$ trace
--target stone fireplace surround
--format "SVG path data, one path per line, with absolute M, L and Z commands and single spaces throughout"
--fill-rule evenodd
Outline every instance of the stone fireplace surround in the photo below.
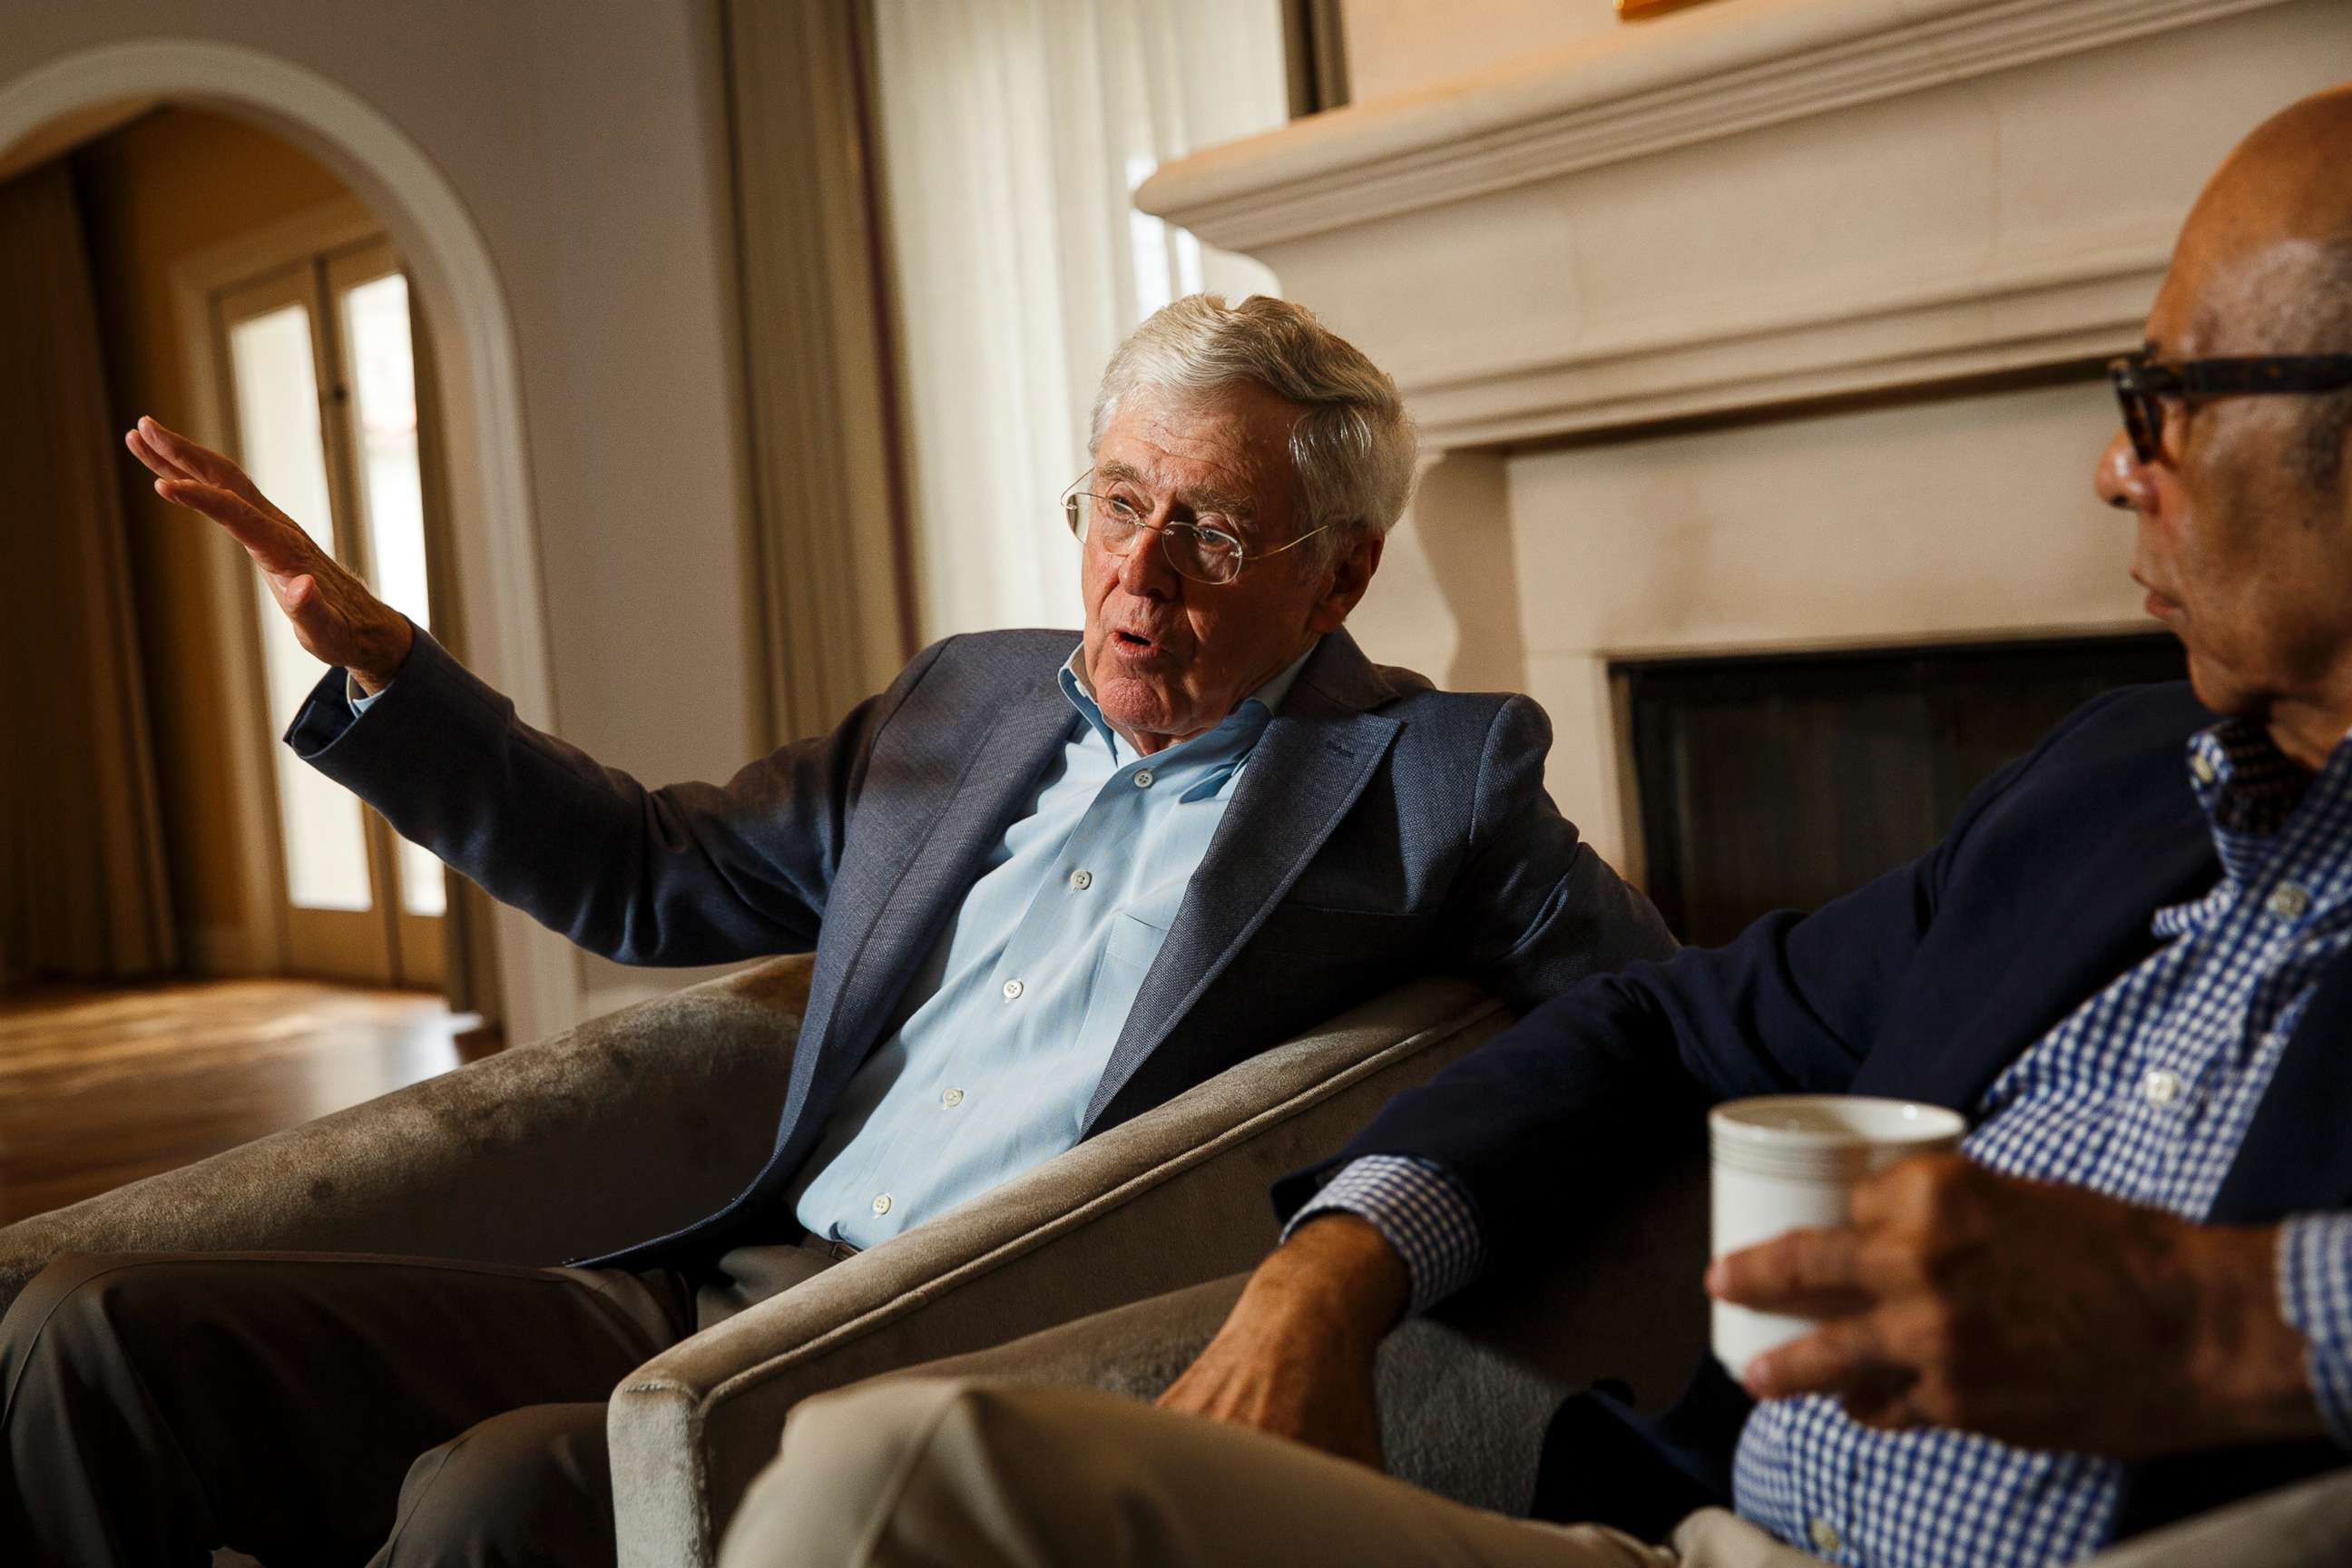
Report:
M 1711 4 L 1418 94 L 1357 105 L 1167 165 L 1138 193 L 1141 207 L 1268 263 L 1296 298 L 1395 374 L 1422 427 L 1427 461 L 1417 500 L 1353 626 L 1371 654 L 1461 688 L 1528 689 L 1554 718 L 1551 792 L 1604 856 L 1642 876 L 1612 660 L 2095 633 L 2145 626 L 2126 573 L 2128 524 L 2090 497 L 2092 462 L 2116 425 L 2098 363 L 2137 344 L 2175 233 L 2203 178 L 2247 129 L 2305 92 L 2352 77 L 2352 0 L 1711 0 Z

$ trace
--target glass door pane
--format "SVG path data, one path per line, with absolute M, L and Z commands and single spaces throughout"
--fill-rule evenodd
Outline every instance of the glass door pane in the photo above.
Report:
M 225 310 L 242 462 L 256 485 L 331 552 L 336 551 L 331 499 L 321 426 L 308 268 L 280 287 L 259 285 Z M 362 814 L 357 799 L 280 747 L 274 747 L 283 851 L 289 901 L 299 909 L 364 911 L 374 907 Z M 265 584 L 257 584 L 268 711 L 273 731 L 283 733 L 320 674 L 320 663 L 302 648 Z
M 361 503 L 375 594 L 423 628 L 431 626 L 408 287 L 404 276 L 394 270 L 353 282 L 345 279 L 385 262 L 373 256 L 340 259 L 331 270 L 341 318 L 346 376 L 351 388 Z M 436 917 L 446 913 L 445 873 L 432 854 L 402 839 L 396 849 L 401 909 L 412 916 Z

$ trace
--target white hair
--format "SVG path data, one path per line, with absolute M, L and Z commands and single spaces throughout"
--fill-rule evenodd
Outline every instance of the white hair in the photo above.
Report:
M 1195 294 L 1177 300 L 1149 317 L 1123 342 L 1108 362 L 1093 410 L 1088 445 L 1090 455 L 1121 408 L 1138 394 L 1197 398 L 1243 382 L 1255 382 L 1306 410 L 1290 431 L 1289 455 L 1305 510 L 1301 531 L 1330 524 L 1333 530 L 1311 545 L 1326 563 L 1359 540 L 1384 538 L 1410 500 L 1418 438 L 1391 378 L 1300 305 L 1255 294 L 1233 306 L 1217 295 Z

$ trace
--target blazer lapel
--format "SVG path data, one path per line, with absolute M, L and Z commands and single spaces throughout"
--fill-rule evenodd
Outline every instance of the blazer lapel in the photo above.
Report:
M 784 1125 L 793 1126 L 820 1073 L 845 1081 L 863 1058 L 915 968 L 935 943 L 946 920 L 968 891 L 989 848 L 1001 839 L 1079 718 L 1051 676 L 1018 689 L 972 750 L 966 766 L 949 792 L 909 799 L 903 840 L 913 847 L 898 861 L 867 869 L 867 925 L 855 939 L 834 995 L 812 1004 L 809 1015 L 817 1026 L 805 1037 L 819 1048 L 802 1051 L 795 1060 Z M 887 831 L 871 835 L 875 841 L 890 842 Z
M 1346 632 L 1330 633 L 1302 673 L 1243 770 L 1231 805 L 1194 874 L 1161 950 L 1147 974 L 1086 1113 L 1089 1131 L 1111 1100 L 1225 968 L 1353 806 L 1395 736 L 1398 721 L 1362 710 L 1394 695 Z
M 2000 1070 L 2078 1006 L 2156 950 L 2151 921 L 2157 909 L 2197 896 L 2210 888 L 2220 871 L 2204 822 L 2184 785 L 2178 798 L 2158 795 L 2116 820 L 2063 879 L 2037 890 L 2045 902 L 2039 917 L 2008 950 L 2009 968 L 1980 974 L 1991 995 L 1953 1033 L 1939 1033 L 1938 1004 L 1914 1010 L 1915 1038 L 1878 1041 L 1850 1084 L 1850 1092 L 1916 1100 L 1969 1111 Z
M 2217 1224 L 2266 1223 L 2296 1210 L 2341 1206 L 2352 1193 L 2352 1139 L 2344 1132 L 2345 1111 L 2352 1106 L 2352 959 L 2339 959 L 2320 979 L 2258 1107 L 2208 1217 Z

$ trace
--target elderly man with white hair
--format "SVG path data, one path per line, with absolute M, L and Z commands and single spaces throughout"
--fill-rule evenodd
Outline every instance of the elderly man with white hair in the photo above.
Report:
M 34 1563 L 175 1563 L 223 1544 L 276 1562 L 594 1563 L 614 1554 L 604 1399 L 626 1372 L 689 1334 L 984 1191 L 1354 1003 L 1424 972 L 1474 975 L 1521 1006 L 1672 945 L 1654 911 L 1585 847 L 1543 791 L 1548 721 L 1527 697 L 1454 695 L 1367 659 L 1345 630 L 1412 486 L 1413 437 L 1391 379 L 1295 305 L 1193 296 L 1156 313 L 1113 356 L 1094 415 L 1090 468 L 1061 509 L 1082 550 L 1083 632 L 1014 631 L 948 638 L 826 736 L 790 744 L 719 784 L 646 788 L 539 731 L 323 553 L 229 461 L 145 419 L 126 439 L 165 498 L 215 520 L 252 555 L 301 640 L 332 668 L 288 732 L 297 752 L 481 886 L 594 952 L 631 963 L 699 964 L 814 949 L 812 987 L 772 1159 L 735 1201 L 694 1226 L 612 1256 L 545 1269 L 331 1256 L 71 1257 L 51 1265 L 0 1325 L 1 1429 L 16 1484 L 0 1489 L 0 1535 Z

